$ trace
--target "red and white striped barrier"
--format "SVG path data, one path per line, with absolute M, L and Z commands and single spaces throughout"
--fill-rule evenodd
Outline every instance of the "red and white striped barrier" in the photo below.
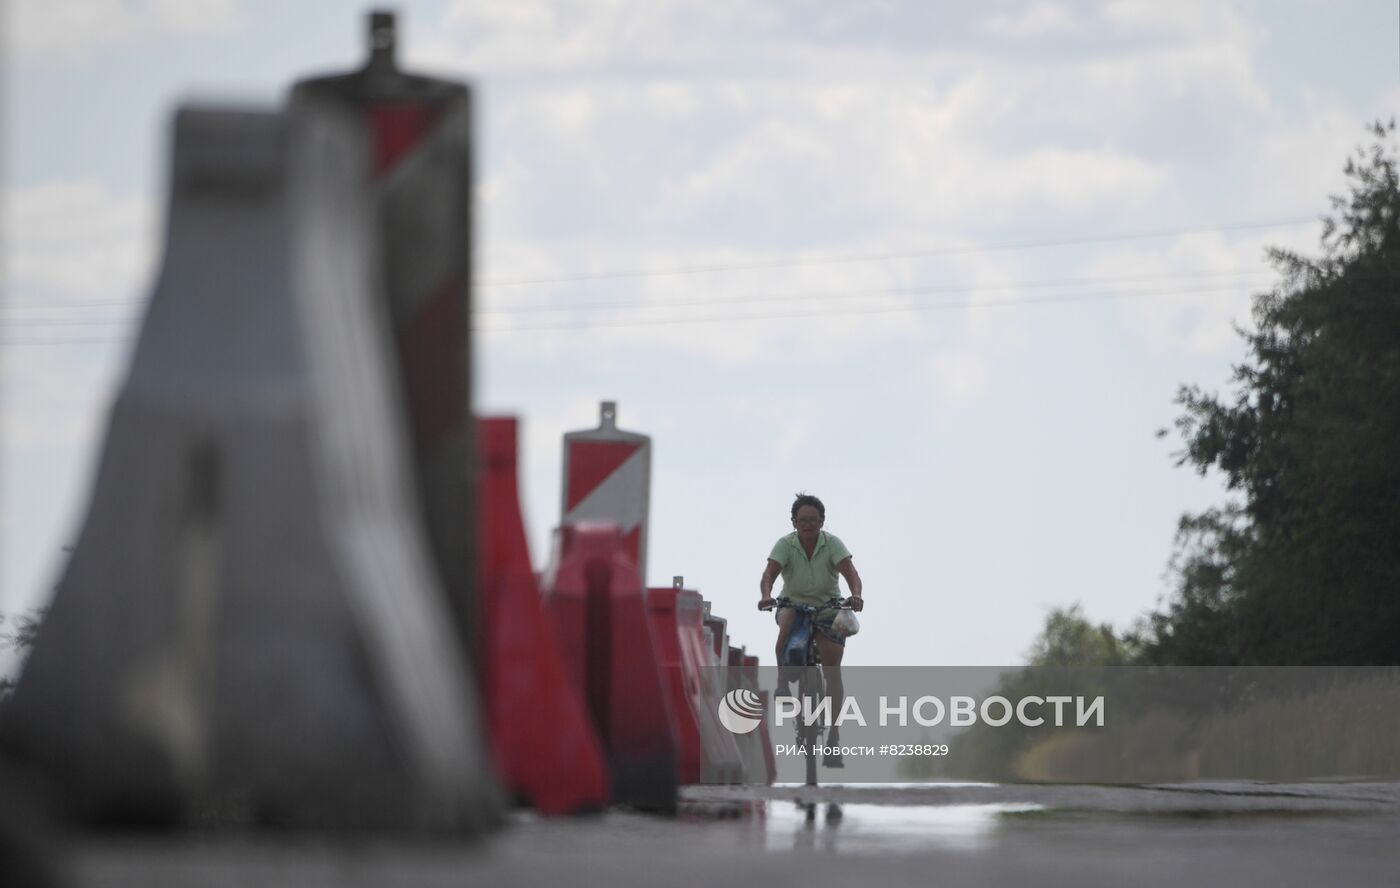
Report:
M 473 590 L 475 578 L 474 439 L 471 401 L 470 300 L 472 225 L 472 95 L 466 84 L 404 73 L 395 66 L 395 17 L 388 12 L 369 15 L 371 56 L 358 72 L 299 81 L 292 94 L 337 104 L 351 111 L 365 129 L 373 153 L 366 171 L 375 191 L 381 252 L 383 296 L 392 329 L 397 379 L 407 411 L 416 497 L 425 517 L 429 542 L 460 635 L 466 645 L 477 635 Z
M 621 533 L 623 550 L 633 561 L 641 578 L 646 578 L 649 494 L 650 490 L 651 440 L 645 435 L 621 431 L 616 426 L 616 402 L 601 402 L 599 427 L 595 429 L 564 434 L 562 526 L 585 522 L 604 522 L 616 525 Z

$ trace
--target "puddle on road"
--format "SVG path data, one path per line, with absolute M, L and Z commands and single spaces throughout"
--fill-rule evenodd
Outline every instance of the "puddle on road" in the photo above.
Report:
M 1043 811 L 1042 805 L 1020 803 L 931 806 L 907 806 L 852 803 L 841 807 L 843 817 L 834 821 L 826 819 L 829 805 L 817 804 L 815 820 L 808 822 L 805 807 L 789 801 L 768 801 L 764 812 L 765 846 L 768 850 L 817 849 L 863 853 L 917 850 L 931 848 L 978 850 L 988 845 L 994 838 L 1003 814 Z

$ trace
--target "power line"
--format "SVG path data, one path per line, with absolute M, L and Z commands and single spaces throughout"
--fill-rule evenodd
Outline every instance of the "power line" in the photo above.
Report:
M 62 345 L 123 345 L 133 342 L 135 337 L 123 337 L 115 338 L 105 337 L 103 338 L 71 339 L 52 339 L 30 340 L 25 339 L 9 340 L 0 340 L 0 347 L 37 346 Z
M 38 319 L 8 319 L 0 320 L 0 329 L 7 329 L 29 327 L 57 327 L 130 325 L 136 318 L 121 318 L 94 320 L 84 320 L 68 318 L 54 320 Z
M 1247 222 L 1187 228 L 1015 241 L 969 246 L 947 247 L 878 253 L 798 257 L 670 268 L 619 270 L 561 275 L 497 279 L 480 283 L 480 288 L 508 287 L 581 282 L 622 278 L 671 276 L 803 266 L 814 266 L 1004 251 L 1163 238 L 1189 234 L 1257 230 L 1286 227 L 1318 221 L 1317 217 L 1309 216 L 1265 222 Z
M 141 304 L 146 300 L 140 299 L 114 299 L 112 300 L 91 300 L 64 302 L 57 302 L 50 300 L 39 300 L 0 302 L 0 310 L 12 309 L 29 310 L 50 308 L 57 309 L 107 307 L 125 307 Z
M 1272 274 L 1267 269 L 1236 269 L 1223 271 L 1147 273 L 1143 274 L 1051 279 L 977 287 L 954 284 L 920 285 L 891 288 L 828 292 L 808 291 L 795 293 L 718 298 L 656 300 L 640 303 L 636 299 L 554 305 L 536 305 L 476 311 L 476 317 L 509 317 L 522 314 L 571 312 L 629 308 L 647 310 L 658 308 L 744 305 L 801 301 L 806 303 L 829 300 L 938 293 L 956 293 L 969 294 L 1038 288 L 1157 281 L 1168 279 L 1247 278 Z M 129 324 L 134 317 L 97 320 L 16 318 L 0 319 L 0 328 L 99 326 Z
M 483 334 L 545 331 L 550 330 L 576 330 L 582 333 L 593 329 L 650 326 L 683 325 L 775 319 L 810 319 L 857 315 L 952 310 L 991 307 L 1026 306 L 1097 301 L 1146 296 L 1166 297 L 1217 292 L 1238 293 L 1235 288 L 1215 287 L 1126 292 L 1122 291 L 1109 291 L 1097 293 L 1065 294 L 1037 299 L 1013 299 L 982 301 L 968 301 L 892 306 L 824 312 L 790 312 L 680 318 L 660 318 L 630 321 L 606 322 L 591 322 L 581 325 L 562 323 L 508 327 L 478 327 L 475 331 Z
M 1285 227 L 1317 221 L 1316 217 L 1298 217 L 1267 222 L 1248 222 L 1196 227 L 1076 237 L 1004 242 L 972 246 L 947 247 L 908 251 L 828 256 L 803 256 L 748 262 L 655 269 L 641 269 L 487 281 L 477 284 L 478 291 L 501 287 L 572 283 L 610 279 L 679 276 L 715 272 L 840 264 L 977 253 L 1150 239 L 1199 233 L 1257 230 Z M 141 305 L 144 299 L 98 300 L 63 303 L 28 301 L 0 301 L 0 312 L 12 309 L 25 310 L 43 309 L 64 310 L 76 308 L 123 307 Z M 520 307 L 518 311 L 546 311 L 555 309 Z M 791 298 L 805 298 L 799 294 Z
M 576 311 L 627 308 L 646 309 L 665 307 L 725 306 L 780 302 L 807 302 L 827 300 L 939 293 L 957 293 L 970 294 L 1051 287 L 1138 282 L 1168 279 L 1258 277 L 1273 274 L 1266 269 L 1243 269 L 1217 272 L 1171 272 L 1151 274 L 1042 280 L 1000 285 L 972 287 L 956 284 L 922 285 L 881 289 L 826 292 L 810 291 L 777 295 L 744 296 L 719 299 L 673 299 L 644 302 L 629 300 L 553 305 L 519 306 L 506 309 L 477 311 L 476 315 L 482 317 L 509 316 L 534 313 L 559 313 Z
M 820 312 L 785 312 L 675 318 L 659 318 L 612 322 L 588 322 L 584 324 L 557 323 L 511 327 L 478 327 L 473 332 L 481 334 L 504 334 L 558 330 L 585 332 L 595 329 L 652 326 L 687 325 L 782 319 L 810 319 L 905 312 L 921 312 L 979 308 L 1046 305 L 1083 302 L 1097 302 L 1136 297 L 1166 297 L 1215 293 L 1237 293 L 1237 288 L 1218 286 L 1175 288 L 1153 291 L 1113 291 L 1066 294 L 1035 299 L 1015 299 L 950 302 L 879 307 Z M 56 339 L 27 340 L 21 339 L 0 340 L 0 346 L 29 346 L 107 344 L 124 344 L 132 341 L 132 337 L 116 338 Z

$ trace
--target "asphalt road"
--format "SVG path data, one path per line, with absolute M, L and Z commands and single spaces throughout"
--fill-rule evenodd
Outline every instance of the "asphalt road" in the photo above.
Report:
M 473 843 L 340 840 L 253 836 L 113 838 L 75 837 L 55 846 L 58 882 L 75 886 L 298 886 L 609 886 L 658 884 L 726 888 L 734 884 L 833 886 L 917 885 L 1158 886 L 1194 885 L 1271 886 L 1400 886 L 1400 783 L 1282 784 L 1204 783 L 1149 787 L 947 785 L 823 787 L 814 798 L 816 818 L 808 822 L 801 788 L 694 787 L 686 791 L 681 815 L 671 820 L 620 811 L 567 820 L 547 820 L 521 813 L 502 831 Z M 832 801 L 842 808 L 838 821 L 825 817 Z

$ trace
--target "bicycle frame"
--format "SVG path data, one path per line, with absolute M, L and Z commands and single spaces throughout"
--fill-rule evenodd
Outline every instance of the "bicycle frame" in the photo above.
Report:
M 798 683 L 797 698 L 802 704 L 796 726 L 798 745 L 806 751 L 805 785 L 815 787 L 817 783 L 817 751 L 821 745 L 825 727 L 815 715 L 816 708 L 825 693 L 825 683 L 821 668 L 820 652 L 816 640 L 818 629 L 814 622 L 815 615 L 821 608 L 811 605 L 795 603 L 786 598 L 779 598 L 776 605 L 779 610 L 789 608 L 796 612 L 783 653 L 783 662 L 779 662 L 779 682 L 781 687 L 789 687 L 794 680 Z M 847 599 L 832 598 L 827 606 L 850 607 Z M 798 670 L 795 680 L 791 675 L 794 669 Z

